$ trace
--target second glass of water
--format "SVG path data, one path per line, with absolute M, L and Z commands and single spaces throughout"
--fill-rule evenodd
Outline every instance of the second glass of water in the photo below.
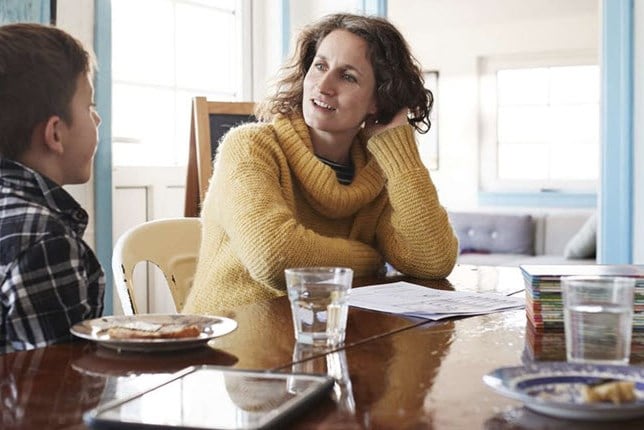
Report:
M 564 323 L 567 360 L 573 362 L 604 364 L 628 364 L 630 355 L 633 316 L 635 279 L 622 277 L 600 277 L 567 276 L 561 278 L 561 284 L 564 309 Z
M 348 310 L 347 297 L 351 287 L 353 275 L 353 271 L 349 268 L 337 267 L 306 267 L 285 269 L 287 289 L 291 305 L 296 341 L 300 343 L 324 346 L 334 346 L 344 342 Z

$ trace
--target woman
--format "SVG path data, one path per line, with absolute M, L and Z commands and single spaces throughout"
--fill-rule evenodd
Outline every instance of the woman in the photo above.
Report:
M 273 95 L 257 108 L 257 117 L 269 122 L 241 126 L 227 133 L 219 149 L 209 188 L 202 207 L 203 235 L 197 272 L 184 312 L 211 313 L 253 301 L 268 299 L 285 294 L 284 268 L 303 266 L 344 266 L 353 268 L 356 277 L 380 273 L 385 261 L 407 275 L 425 278 L 442 278 L 451 272 L 458 252 L 458 243 L 427 170 L 421 162 L 414 137 L 414 128 L 427 132 L 432 101 L 431 93 L 424 89 L 422 75 L 401 34 L 385 19 L 344 14 L 329 15 L 306 29 L 300 35 L 294 55 L 282 69 Z

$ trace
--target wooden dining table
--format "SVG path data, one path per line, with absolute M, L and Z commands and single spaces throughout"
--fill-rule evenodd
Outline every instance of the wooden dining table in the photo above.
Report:
M 0 355 L 0 429 L 85 429 L 83 413 L 130 390 L 146 386 L 158 379 L 188 366 L 207 364 L 237 368 L 329 374 L 337 380 L 332 395 L 297 417 L 288 428 L 298 429 L 644 429 L 644 418 L 617 422 L 594 422 L 559 419 L 532 412 L 520 403 L 497 394 L 482 383 L 482 376 L 498 367 L 513 366 L 539 359 L 538 354 L 526 342 L 526 317 L 524 309 L 435 321 L 350 307 L 346 341 L 340 347 L 324 349 L 295 344 L 288 298 L 281 298 L 242 306 L 224 315 L 237 321 L 238 327 L 234 332 L 211 341 L 207 346 L 185 351 L 154 353 L 119 352 L 82 340 L 26 351 Z M 365 278 L 354 280 L 354 287 L 405 280 L 433 288 L 464 291 L 494 292 L 505 295 L 522 294 L 524 285 L 519 269 L 506 267 L 458 266 L 446 280 L 424 280 L 402 277 Z M 559 356 L 550 354 L 549 359 L 564 359 L 564 347 L 561 343 Z M 641 357 L 632 358 L 632 362 L 642 362 Z

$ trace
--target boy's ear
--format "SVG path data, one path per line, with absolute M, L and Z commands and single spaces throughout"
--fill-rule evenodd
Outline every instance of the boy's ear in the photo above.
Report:
M 62 120 L 59 116 L 54 115 L 54 116 L 49 117 L 45 124 L 44 131 L 44 142 L 47 147 L 52 151 L 59 155 L 63 153 L 64 151 L 62 143 L 62 131 L 61 129 L 64 124 Z

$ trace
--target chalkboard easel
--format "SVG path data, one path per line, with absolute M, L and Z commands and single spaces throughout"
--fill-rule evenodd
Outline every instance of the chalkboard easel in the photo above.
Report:
M 220 140 L 229 129 L 241 123 L 255 121 L 253 114 L 255 105 L 251 102 L 219 102 L 209 101 L 204 97 L 194 97 L 192 104 L 188 167 L 187 171 L 186 192 L 184 210 L 184 217 L 199 217 L 200 206 L 208 186 L 208 182 L 212 173 L 212 165 Z

